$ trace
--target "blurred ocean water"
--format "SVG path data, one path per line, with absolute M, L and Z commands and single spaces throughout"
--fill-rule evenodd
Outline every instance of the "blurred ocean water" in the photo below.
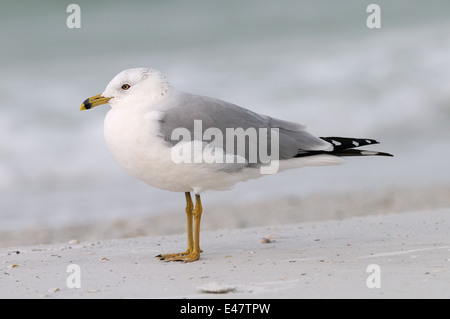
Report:
M 450 153 L 450 1 L 434 1 L 432 5 L 424 1 L 377 1 L 381 8 L 381 29 L 367 29 L 366 22 L 368 1 L 177 1 L 137 1 L 132 3 L 117 1 L 77 1 L 81 9 L 81 29 L 69 29 L 66 25 L 68 1 L 0 1 L 0 59 L 2 83 L 0 90 L 0 230 L 77 224 L 109 218 L 155 214 L 178 209 L 183 215 L 184 196 L 151 188 L 127 175 L 110 156 L 103 140 L 103 119 L 109 107 L 100 107 L 88 112 L 79 112 L 79 104 L 88 97 L 102 92 L 114 75 L 126 68 L 151 66 L 163 72 L 178 89 L 223 99 L 265 114 L 305 124 L 312 133 L 322 136 L 333 135 L 376 138 L 382 142 L 375 148 L 396 154 L 394 159 L 376 158 L 349 159 L 347 164 L 337 167 L 307 168 L 236 185 L 232 191 L 204 195 L 205 206 L 219 203 L 250 201 L 285 196 L 304 196 L 311 193 L 410 186 L 425 187 L 429 185 L 450 183 L 448 160 Z

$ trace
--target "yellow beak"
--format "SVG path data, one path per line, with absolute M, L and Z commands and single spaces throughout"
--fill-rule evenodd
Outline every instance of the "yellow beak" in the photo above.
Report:
M 104 97 L 100 95 L 102 94 L 98 94 L 87 99 L 81 104 L 80 111 L 90 109 L 96 106 L 108 103 L 111 98 L 112 97 Z

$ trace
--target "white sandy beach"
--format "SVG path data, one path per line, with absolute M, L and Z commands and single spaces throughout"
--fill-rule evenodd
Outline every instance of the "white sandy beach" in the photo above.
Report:
M 295 224 L 209 231 L 202 232 L 202 248 L 204 252 L 198 262 L 187 264 L 161 262 L 153 257 L 159 253 L 181 251 L 185 245 L 185 235 L 175 235 L 79 242 L 7 248 L 0 250 L 0 298 L 450 298 L 450 292 L 450 234 L 449 208 L 392 214 L 348 218 L 336 221 L 307 222 Z M 81 288 L 68 288 L 66 282 L 71 273 L 66 272 L 68 265 L 79 265 Z M 368 288 L 366 281 L 373 273 L 367 272 L 367 267 L 374 264 L 380 267 L 380 288 Z

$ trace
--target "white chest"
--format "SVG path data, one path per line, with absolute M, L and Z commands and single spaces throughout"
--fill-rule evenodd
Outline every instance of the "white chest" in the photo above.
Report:
M 166 170 L 171 165 L 170 150 L 159 136 L 159 120 L 161 113 L 156 111 L 144 113 L 134 112 L 129 112 L 111 109 L 106 116 L 104 126 L 104 134 L 107 145 L 111 153 L 121 166 L 132 175 L 150 184 L 158 184 L 158 180 L 161 170 Z

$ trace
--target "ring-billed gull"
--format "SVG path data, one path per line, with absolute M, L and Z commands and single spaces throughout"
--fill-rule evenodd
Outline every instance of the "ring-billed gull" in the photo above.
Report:
M 104 133 L 107 145 L 115 159 L 132 175 L 154 187 L 175 192 L 184 192 L 186 200 L 187 228 L 187 250 L 181 253 L 158 255 L 159 260 L 192 262 L 199 259 L 201 251 L 200 246 L 200 223 L 202 212 L 200 193 L 207 190 L 223 190 L 228 189 L 238 182 L 256 178 L 288 169 L 306 166 L 333 165 L 342 163 L 341 156 L 367 156 L 372 155 L 393 156 L 387 153 L 354 149 L 360 146 L 378 144 L 376 140 L 363 138 L 325 137 L 316 137 L 305 131 L 305 126 L 258 114 L 230 103 L 213 98 L 186 93 L 175 89 L 159 71 L 149 68 L 137 68 L 123 71 L 113 78 L 102 93 L 85 100 L 81 106 L 82 111 L 103 104 L 110 104 L 111 108 L 106 116 L 104 124 Z M 195 207 L 191 197 L 191 192 L 195 192 Z

